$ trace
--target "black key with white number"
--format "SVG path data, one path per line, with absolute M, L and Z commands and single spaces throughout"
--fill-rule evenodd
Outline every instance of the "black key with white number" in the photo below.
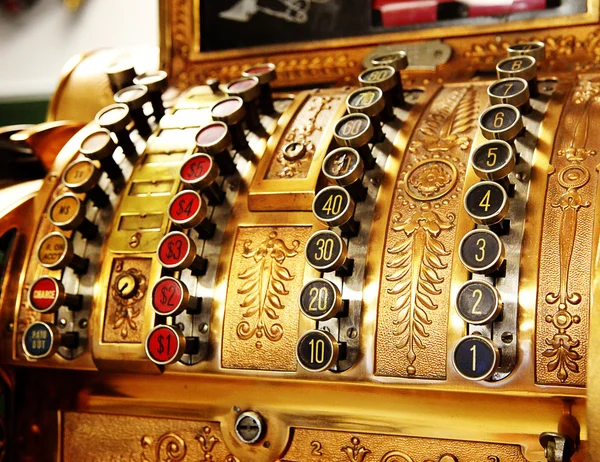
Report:
M 476 325 L 481 325 L 493 322 L 499 316 L 502 311 L 502 303 L 500 295 L 497 289 L 491 284 L 486 281 L 478 280 L 472 280 L 466 282 L 459 290 L 456 299 L 456 309 L 459 315 L 465 322 Z
M 479 121 L 479 125 L 483 135 L 487 140 L 498 139 L 503 140 L 508 142 L 512 142 L 520 134 L 524 127 L 521 115 L 518 109 L 511 105 L 503 104 L 499 104 L 486 109 L 480 116 Z
M 330 281 L 322 278 L 318 278 L 307 283 L 302 289 L 300 295 L 300 306 L 303 314 L 309 318 L 315 320 L 327 320 L 336 316 L 343 309 L 343 302 L 341 293 L 338 287 Z
M 393 106 L 394 108 L 394 98 L 399 82 L 396 69 L 394 67 L 387 65 L 368 68 L 359 75 L 358 79 L 362 87 L 369 87 L 373 86 L 381 89 L 384 95 L 385 105 L 384 109 L 381 114 L 381 118 L 385 123 L 394 119 Z
M 501 140 L 491 140 L 476 147 L 470 157 L 470 163 L 474 171 L 480 179 L 487 180 L 501 180 L 507 177 L 515 167 L 516 163 L 516 158 L 514 150 L 510 144 Z
M 360 225 L 353 217 L 355 210 L 355 204 L 348 191 L 340 186 L 329 186 L 317 193 L 313 201 L 312 208 L 314 214 L 318 220 L 331 227 L 339 227 L 344 237 L 355 237 L 358 233 Z
M 363 161 L 366 170 L 372 169 L 375 164 L 375 160 L 371 153 L 369 144 L 372 140 L 374 133 L 370 118 L 364 114 L 354 113 L 342 117 L 336 124 L 334 128 L 334 137 L 337 143 L 341 147 L 350 147 L 355 149 L 360 155 Z
M 366 115 L 370 118 L 374 131 L 373 142 L 378 143 L 384 140 L 385 136 L 382 130 L 381 123 L 381 114 L 385 107 L 385 102 L 382 90 L 376 87 L 364 87 L 354 91 L 347 96 L 346 103 L 349 113 L 361 113 Z
M 310 266 L 323 273 L 336 271 L 336 274 L 340 276 L 348 276 L 352 273 L 353 267 L 353 260 L 347 257 L 348 250 L 346 242 L 335 232 L 328 230 L 323 230 L 315 233 L 309 238 L 305 248 L 305 257 Z
M 354 148 L 342 147 L 334 150 L 327 155 L 324 160 L 322 166 L 322 171 L 325 177 L 331 182 L 343 187 L 348 191 L 355 202 L 360 202 L 365 200 L 367 195 L 367 189 L 362 182 L 362 178 L 364 171 L 364 164 L 359 154 Z
M 508 213 L 509 207 L 508 195 L 503 187 L 497 183 L 490 181 L 481 181 L 468 189 L 464 197 L 464 206 L 468 214 L 476 223 L 484 225 L 494 225 L 502 221 Z
M 306 370 L 312 372 L 323 372 L 335 366 L 339 357 L 339 345 L 336 339 L 328 332 L 317 330 L 311 330 L 302 335 L 298 341 L 296 351 L 298 363 Z
M 475 335 L 465 337 L 459 341 L 454 350 L 453 355 L 453 364 L 457 372 L 465 379 L 476 381 L 481 381 L 490 378 L 498 367 L 500 359 L 500 354 L 496 345 L 490 340 L 481 336 Z
M 502 60 L 497 64 L 496 69 L 498 78 L 500 79 L 516 77 L 521 78 L 527 81 L 529 87 L 529 91 L 532 97 L 538 96 L 537 81 L 537 70 L 536 59 L 530 56 L 524 55 L 519 56 L 512 56 Z
M 522 113 L 527 113 L 530 109 L 530 96 L 528 84 L 524 79 L 514 77 L 499 80 L 490 85 L 487 90 L 490 104 L 494 105 L 501 104 L 509 104 L 515 106 Z
M 472 273 L 480 274 L 491 275 L 500 269 L 504 260 L 505 251 L 503 243 L 497 235 L 490 230 L 482 229 L 476 229 L 466 234 L 462 239 L 459 245 L 459 257 L 464 266 Z

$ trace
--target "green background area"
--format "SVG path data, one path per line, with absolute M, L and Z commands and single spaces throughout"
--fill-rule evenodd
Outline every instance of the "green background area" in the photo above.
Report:
M 49 102 L 47 99 L 33 99 L 29 100 L 24 100 L 14 101 L 0 100 L 0 127 L 2 126 L 18 124 L 32 124 L 44 122 L 45 120 Z

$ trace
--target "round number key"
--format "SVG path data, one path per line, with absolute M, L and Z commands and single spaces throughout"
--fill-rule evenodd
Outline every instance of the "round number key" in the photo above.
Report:
M 361 158 L 357 151 L 352 148 L 342 147 L 330 152 L 325 158 L 322 165 L 323 174 L 330 180 L 342 186 L 347 186 L 352 184 L 361 179 L 364 172 L 364 166 Z
M 500 356 L 498 348 L 489 339 L 479 336 L 474 335 L 465 337 L 459 341 L 454 350 L 453 355 L 453 359 L 454 367 L 461 376 L 469 380 L 478 381 L 485 380 L 491 377 L 498 366 Z
M 211 109 L 211 115 L 213 120 L 225 122 L 228 126 L 236 124 L 242 121 L 246 115 L 246 111 L 244 107 L 243 100 L 237 96 L 233 96 L 231 97 L 223 98 L 214 104 Z
M 191 157 L 183 164 L 180 170 L 180 177 L 183 182 L 191 186 L 197 186 L 201 190 L 207 177 L 213 166 L 212 158 L 205 154 L 199 154 Z M 216 175 L 214 175 L 214 179 L 216 179 Z
M 545 45 L 544 42 L 538 41 L 531 42 L 527 42 L 515 44 L 508 47 L 508 52 L 509 56 L 521 56 L 526 55 L 535 58 L 537 64 L 538 64 L 544 61 L 546 57 Z
M 311 372 L 321 372 L 330 369 L 336 365 L 339 355 L 339 345 L 336 339 L 328 332 L 317 330 L 311 330 L 302 335 L 298 342 L 296 351 L 298 363 L 305 369 Z
M 183 183 L 195 189 L 203 192 L 209 201 L 210 206 L 220 204 L 224 201 L 225 195 L 216 182 L 217 179 L 220 174 L 220 170 L 218 166 L 208 154 L 200 153 L 202 154 L 196 154 L 191 157 L 181 166 L 180 173 L 180 177 Z
M 488 94 L 489 100 L 492 105 L 501 104 L 510 104 L 518 108 L 519 110 L 528 109 L 530 96 L 528 84 L 524 79 L 518 78 L 505 78 L 497 81 L 488 87 Z
M 186 310 L 196 308 L 197 304 L 197 299 L 190 296 L 187 286 L 179 280 L 168 276 L 164 276 L 155 285 L 152 292 L 152 305 L 155 312 L 160 315 L 165 316 L 176 316 Z
M 490 181 L 482 181 L 469 188 L 465 194 L 464 201 L 464 206 L 468 214 L 476 223 L 484 225 L 493 225 L 503 220 L 507 213 L 509 208 L 508 196 L 504 188 L 497 183 Z
M 456 300 L 456 308 L 459 315 L 464 321 L 471 324 L 480 325 L 492 322 L 498 317 L 502 310 L 502 303 L 497 289 L 492 285 L 485 281 L 472 280 L 465 283 L 459 290 Z
M 362 113 L 371 117 L 378 116 L 384 108 L 385 103 L 382 90 L 377 87 L 364 87 L 354 91 L 348 95 L 346 102 L 349 112 L 354 113 Z
M 244 102 L 246 110 L 246 124 L 249 130 L 256 130 L 261 128 L 257 100 L 260 95 L 259 79 L 254 76 L 250 77 L 243 77 L 227 84 L 225 91 L 229 96 L 239 96 Z
M 330 186 L 323 189 L 316 195 L 312 206 L 314 215 L 322 222 L 333 227 L 338 226 L 343 227 L 347 224 L 351 224 L 355 209 L 355 204 L 348 191 L 339 186 Z
M 257 64 L 246 69 L 241 73 L 245 77 L 254 77 L 258 78 L 260 87 L 260 104 L 262 112 L 266 114 L 269 114 L 274 112 L 272 93 L 270 83 L 276 79 L 276 66 L 272 63 L 264 63 L 260 64 Z
M 57 350 L 60 344 L 60 335 L 57 328 L 44 322 L 34 322 L 25 329 L 22 339 L 22 347 L 27 357 L 31 359 L 43 359 L 52 356 Z
M 391 90 L 397 85 L 398 81 L 396 75 L 396 70 L 394 67 L 387 65 L 378 66 L 367 69 L 360 74 L 358 78 L 361 86 L 374 86 L 379 88 L 384 92 Z
M 131 139 L 127 126 L 131 120 L 131 116 L 129 108 L 126 104 L 117 103 L 106 107 L 99 111 L 95 117 L 95 122 L 101 127 L 113 132 L 116 136 L 119 144 L 128 158 L 137 157 L 137 151 Z
M 516 160 L 513 148 L 509 143 L 501 140 L 492 140 L 478 146 L 471 155 L 470 162 L 475 172 L 479 178 L 486 180 L 500 180 L 508 176 L 516 164 Z
M 361 113 L 366 115 L 370 118 L 374 131 L 373 140 L 376 144 L 386 139 L 381 127 L 381 114 L 385 107 L 385 101 L 382 90 L 373 86 L 371 87 L 364 87 L 356 90 L 349 94 L 346 100 L 346 103 L 349 113 Z
M 72 243 L 63 234 L 56 232 L 52 232 L 43 237 L 38 244 L 38 249 L 37 253 L 40 264 L 46 268 L 53 270 L 62 269 L 66 267 L 71 267 L 77 273 L 82 274 L 86 272 L 90 261 L 86 258 L 82 258 L 74 254 Z
M 101 207 L 106 206 L 109 202 L 109 198 L 105 192 L 98 185 L 102 172 L 88 159 L 84 159 L 70 164 L 65 170 L 62 176 L 62 183 L 72 191 L 78 193 L 87 193 L 87 195 L 97 207 Z
M 394 67 L 387 65 L 368 68 L 360 74 L 358 79 L 362 87 L 376 87 L 383 91 L 385 103 L 381 116 L 382 120 L 389 121 L 394 118 L 393 108 L 394 100 L 402 99 L 398 103 L 403 102 L 403 96 L 400 96 L 402 91 L 401 82 L 397 71 Z
M 166 365 L 174 363 L 180 360 L 185 351 L 186 345 L 186 340 L 182 333 L 176 327 L 164 325 L 159 325 L 152 330 L 148 335 L 146 339 L 145 346 L 146 353 L 149 359 L 154 363 L 158 365 Z
M 504 260 L 504 247 L 502 242 L 496 234 L 486 229 L 476 229 L 466 234 L 462 239 L 459 245 L 459 256 L 464 266 L 472 273 L 490 275 L 500 268 Z
M 308 282 L 302 289 L 300 295 L 300 306 L 304 315 L 313 320 L 325 320 L 333 318 L 339 313 L 343 306 L 343 302 L 340 290 L 335 284 L 325 279 L 320 278 Z
M 59 228 L 65 230 L 76 230 L 80 232 L 84 238 L 89 239 L 96 237 L 98 230 L 97 226 L 88 220 L 85 215 L 85 206 L 79 198 L 73 194 L 67 193 L 56 198 L 49 207 L 49 218 L 50 222 Z
M 41 313 L 54 313 L 62 306 L 68 306 L 73 309 L 78 308 L 81 304 L 81 296 L 75 295 L 67 294 L 61 281 L 51 277 L 43 276 L 36 280 L 31 286 L 28 293 L 28 302 L 30 307 L 34 310 Z
M 241 122 L 246 118 L 246 111 L 243 100 L 239 97 L 233 96 L 221 100 L 214 104 L 211 109 L 212 120 L 225 122 L 227 125 L 231 134 L 233 147 L 239 151 L 249 148 Z
M 373 134 L 373 130 L 369 118 L 362 114 L 356 113 L 358 114 L 350 114 L 345 116 L 336 123 L 334 130 L 334 135 L 339 145 L 357 148 L 364 146 L 369 142 Z
M 356 149 L 359 153 L 367 170 L 371 169 L 374 165 L 375 161 L 368 146 L 374 134 L 374 130 L 369 117 L 363 114 L 357 113 L 353 113 L 345 116 L 338 121 L 334 128 L 334 137 L 338 145 L 342 147 L 350 147 Z
M 195 139 L 198 150 L 205 153 L 212 155 L 219 167 L 221 174 L 224 176 L 230 175 L 236 171 L 236 167 L 228 148 L 232 141 L 227 125 L 223 122 L 218 121 L 207 124 L 198 131 Z
M 168 213 L 171 221 L 185 229 L 195 228 L 202 239 L 209 239 L 214 235 L 215 227 L 214 223 L 210 222 L 207 217 L 207 213 L 208 209 L 206 203 L 196 191 L 190 190 L 183 190 L 173 197 L 168 207 Z
M 502 60 L 496 65 L 497 74 L 499 79 L 514 77 L 522 78 L 528 82 L 536 78 L 537 73 L 536 60 L 530 56 L 523 55 L 521 56 L 513 56 Z
M 523 124 L 520 112 L 517 108 L 511 105 L 503 104 L 499 104 L 486 109 L 481 115 L 479 119 L 479 125 L 484 136 L 488 139 L 498 139 L 510 141 L 517 137 L 523 128 Z
M 182 270 L 187 268 L 191 269 L 194 274 L 200 275 L 205 273 L 206 269 L 206 260 L 198 256 L 196 244 L 184 233 L 177 231 L 172 231 L 163 237 L 158 246 L 157 253 L 158 260 L 164 268 L 175 270 Z
M 342 268 L 347 262 L 347 246 L 345 242 L 337 233 L 327 230 L 317 232 L 310 237 L 306 245 L 305 252 L 306 259 L 310 266 L 322 272 L 331 272 Z

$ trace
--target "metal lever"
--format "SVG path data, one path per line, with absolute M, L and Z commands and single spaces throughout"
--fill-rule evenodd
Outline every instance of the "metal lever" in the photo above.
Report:
M 575 451 L 575 442 L 568 436 L 563 434 L 550 432 L 545 432 L 541 434 L 539 439 L 540 443 L 545 450 L 545 456 L 548 462 L 569 462 Z

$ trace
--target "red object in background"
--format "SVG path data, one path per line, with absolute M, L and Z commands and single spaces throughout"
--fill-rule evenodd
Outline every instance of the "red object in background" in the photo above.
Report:
M 9 14 L 16 14 L 20 13 L 31 6 L 35 0 L 0 0 L 0 12 L 3 11 Z
M 373 0 L 373 9 L 380 10 L 383 27 L 394 27 L 414 24 L 429 23 L 441 20 L 456 19 L 468 17 L 494 16 L 526 11 L 542 10 L 546 8 L 546 0 L 464 0 L 460 1 L 448 0 Z

